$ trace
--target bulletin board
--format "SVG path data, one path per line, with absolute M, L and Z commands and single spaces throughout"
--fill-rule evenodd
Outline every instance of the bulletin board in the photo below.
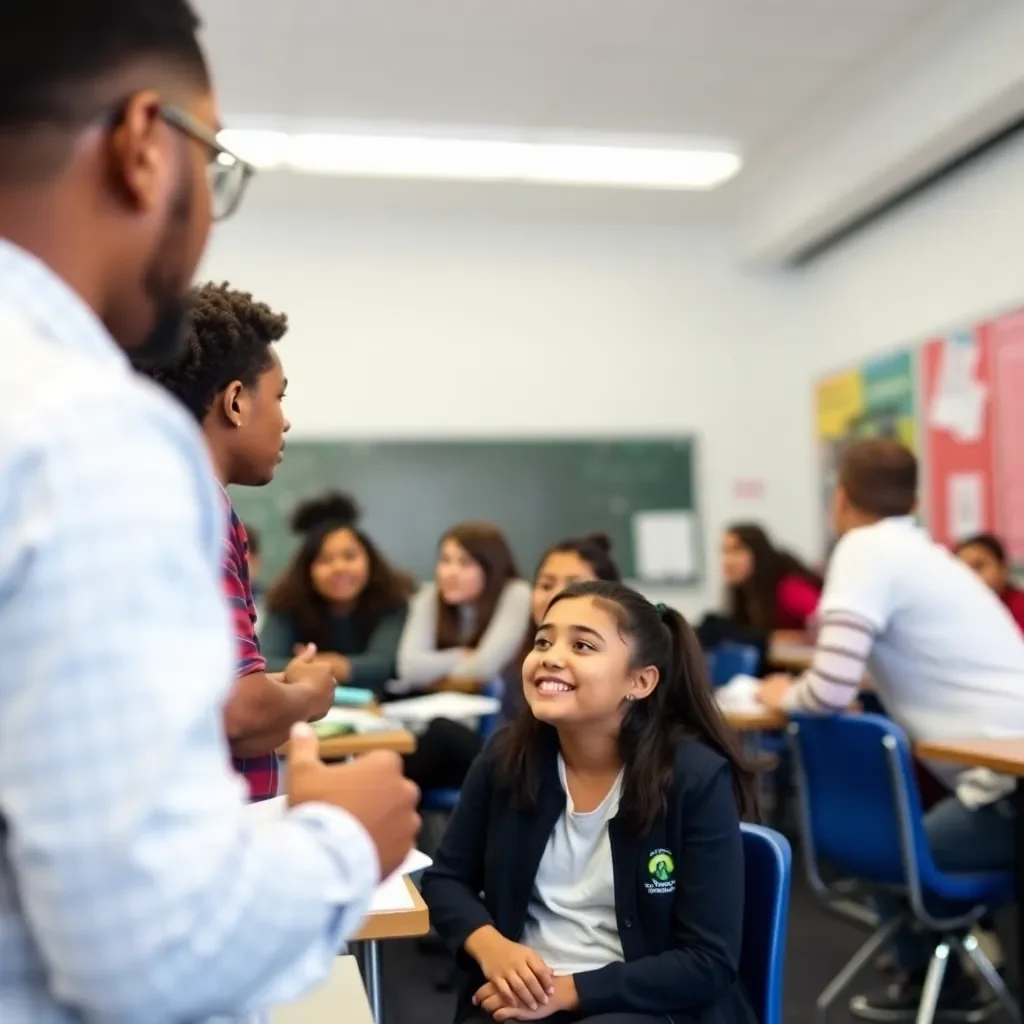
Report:
M 937 541 L 950 546 L 972 533 L 991 530 L 1003 538 L 1014 565 L 1024 565 L 1024 309 L 937 336 L 822 378 L 815 387 L 817 441 L 821 468 L 823 509 L 828 537 L 828 511 L 840 456 L 850 440 L 867 436 L 894 436 L 918 454 L 922 465 L 921 517 Z

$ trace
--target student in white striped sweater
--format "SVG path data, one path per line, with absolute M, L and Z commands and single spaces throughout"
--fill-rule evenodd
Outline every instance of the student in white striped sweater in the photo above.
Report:
M 865 673 L 869 671 L 884 709 L 917 741 L 1024 734 L 1024 641 L 1012 617 L 994 593 L 946 549 L 934 543 L 913 521 L 919 472 L 914 454 L 893 440 L 871 440 L 852 444 L 843 457 L 833 508 L 834 525 L 840 538 L 830 561 L 819 611 L 820 630 L 812 667 L 792 685 L 788 677 L 771 677 L 761 689 L 761 700 L 771 707 L 825 715 L 844 709 L 855 698 Z M 964 771 L 928 765 L 951 792 L 926 814 L 925 827 L 935 860 L 942 869 L 959 872 L 1011 867 L 1013 855 L 1013 822 L 1008 796 L 1014 781 L 981 769 Z M 897 963 L 904 973 L 881 994 L 854 997 L 850 1010 L 861 1019 L 890 1022 L 914 1019 L 931 950 L 924 936 L 907 933 L 897 946 Z M 976 986 L 961 973 L 950 970 L 940 1003 L 938 1019 L 971 1021 L 983 1013 Z

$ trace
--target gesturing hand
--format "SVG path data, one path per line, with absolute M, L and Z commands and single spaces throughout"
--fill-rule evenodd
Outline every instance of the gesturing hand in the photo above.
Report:
M 522 1006 L 532 1011 L 545 1007 L 554 991 L 554 977 L 551 968 L 530 948 L 507 939 L 491 926 L 485 926 L 469 937 L 465 945 L 466 950 L 478 963 L 484 976 L 509 1006 Z
M 333 705 L 335 682 L 335 677 L 330 667 L 317 657 L 317 647 L 311 644 L 306 646 L 287 665 L 284 674 L 284 681 L 288 684 L 297 684 L 305 686 L 310 692 L 312 700 L 310 717 L 316 719 L 323 718 Z
M 289 806 L 296 806 L 310 802 L 328 803 L 348 811 L 364 826 L 377 850 L 382 879 L 398 868 L 415 843 L 420 827 L 420 820 L 417 810 L 420 794 L 418 788 L 402 775 L 402 762 L 396 754 L 384 750 L 370 753 L 344 764 L 325 764 L 319 759 L 317 739 L 308 725 L 302 723 L 292 728 L 287 779 Z

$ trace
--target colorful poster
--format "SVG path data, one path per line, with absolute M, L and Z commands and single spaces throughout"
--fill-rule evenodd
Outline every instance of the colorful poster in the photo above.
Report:
M 995 392 L 994 435 L 997 504 L 996 513 L 996 526 L 1007 547 L 1011 560 L 1017 565 L 1024 564 L 1024 397 L 1024 312 L 1018 312 L 993 321 L 987 328 L 993 363 L 992 379 Z
M 915 422 L 916 396 L 916 368 L 913 351 L 905 350 L 869 360 L 860 368 L 832 375 L 819 382 L 816 395 L 816 421 L 821 463 L 823 490 L 822 494 L 826 541 L 831 544 L 830 508 L 840 459 L 847 444 L 853 440 L 870 437 L 891 437 L 899 440 L 913 451 L 917 449 L 917 432 Z
M 930 531 L 937 542 L 950 546 L 972 534 L 996 528 L 995 485 L 994 405 L 992 399 L 992 349 L 987 326 L 953 333 L 925 343 L 922 349 L 924 408 L 923 415 L 924 458 L 927 469 L 926 503 Z

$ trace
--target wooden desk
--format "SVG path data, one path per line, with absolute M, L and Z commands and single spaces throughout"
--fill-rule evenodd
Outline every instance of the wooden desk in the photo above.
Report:
M 410 731 L 400 728 L 386 732 L 360 733 L 329 737 L 320 741 L 320 755 L 323 760 L 338 760 L 378 750 L 390 750 L 400 754 L 411 754 L 416 748 L 416 738 Z
M 376 1024 L 383 1024 L 383 997 L 379 941 L 385 939 L 409 938 L 424 935 L 429 931 L 430 926 L 428 909 L 419 892 L 408 877 L 405 882 L 413 902 L 413 908 L 380 912 L 369 915 L 362 928 L 352 941 L 363 944 L 358 948 L 373 1018 Z
M 367 942 L 386 939 L 417 937 L 426 934 L 430 927 L 428 909 L 420 893 L 410 879 L 406 877 L 405 882 L 413 902 L 413 907 L 409 909 L 383 911 L 369 915 L 360 931 L 352 938 L 353 942 Z
M 1005 738 L 982 738 L 967 740 L 921 742 L 914 747 L 918 757 L 966 767 L 983 767 L 1001 774 L 1024 776 L 1024 736 Z
M 986 768 L 1000 774 L 1016 776 L 1017 782 L 1012 798 L 1015 811 L 1015 843 L 1014 866 L 1018 908 L 1017 921 L 1017 985 L 1024 983 L 1024 736 L 1003 738 L 984 738 L 923 742 L 915 745 L 915 753 L 919 758 L 958 766 Z
M 767 653 L 767 660 L 771 669 L 785 671 L 802 672 L 809 668 L 812 662 L 815 649 L 813 644 L 786 641 L 770 643 Z
M 747 733 L 752 732 L 772 731 L 786 728 L 789 719 L 783 712 L 763 707 L 755 710 L 722 710 L 723 717 L 730 726 L 738 731 Z
M 340 760 L 378 750 L 389 750 L 401 754 L 410 754 L 416 750 L 416 736 L 411 732 L 400 727 L 384 732 L 362 733 L 353 733 L 320 739 L 319 750 L 321 758 L 325 761 Z M 285 742 L 276 752 L 281 756 L 287 758 L 289 745 Z

